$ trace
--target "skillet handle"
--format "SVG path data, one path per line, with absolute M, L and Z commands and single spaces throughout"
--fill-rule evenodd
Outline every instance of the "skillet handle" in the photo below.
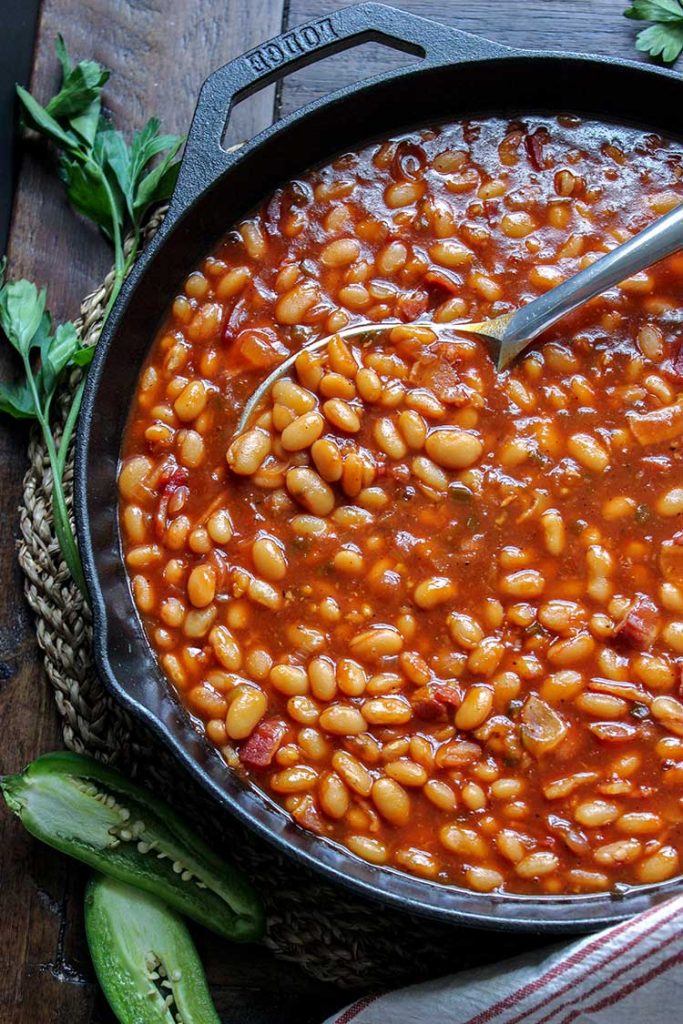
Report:
M 235 160 L 235 154 L 222 148 L 222 143 L 230 111 L 236 100 L 241 100 L 300 68 L 327 56 L 370 41 L 376 41 L 423 58 L 426 65 L 439 65 L 480 59 L 511 52 L 507 47 L 382 4 L 361 3 L 338 10 L 330 15 L 295 28 L 245 53 L 211 74 L 203 84 L 188 136 L 185 152 L 166 221 L 170 225 L 198 193 L 222 175 Z M 401 77 L 410 67 L 380 77 Z

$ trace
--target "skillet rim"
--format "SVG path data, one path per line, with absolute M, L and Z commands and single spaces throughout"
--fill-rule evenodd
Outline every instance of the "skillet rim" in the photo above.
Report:
M 263 790 L 243 782 L 197 732 L 188 713 L 182 709 L 157 666 L 156 673 L 165 690 L 156 695 L 156 709 L 136 695 L 130 685 L 120 679 L 112 664 L 112 628 L 117 624 L 104 598 L 112 590 L 102 563 L 107 553 L 95 550 L 91 520 L 108 512 L 91 492 L 91 460 L 99 458 L 92 448 L 98 396 L 105 381 L 104 370 L 135 294 L 149 267 L 164 255 L 165 247 L 176 232 L 183 229 L 202 199 L 221 187 L 234 170 L 262 152 L 272 140 L 285 137 L 293 124 L 304 124 L 320 111 L 330 111 L 350 100 L 360 100 L 379 86 L 447 68 L 451 62 L 440 57 L 355 84 L 314 101 L 267 127 L 233 155 L 213 182 L 198 189 L 191 175 L 182 175 L 165 222 L 140 257 L 125 284 L 100 339 L 86 384 L 78 427 L 74 490 L 78 537 L 93 611 L 93 648 L 97 669 L 109 692 L 166 745 L 181 764 L 221 806 L 295 860 L 361 896 L 449 923 L 497 930 L 558 933 L 585 931 L 608 925 L 650 907 L 683 890 L 683 876 L 656 885 L 633 887 L 622 895 L 600 893 L 557 896 L 534 896 L 485 894 L 415 878 L 393 868 L 371 866 L 337 844 L 299 828 Z M 621 72 L 673 81 L 683 91 L 683 81 L 672 72 L 628 61 L 557 51 L 515 50 L 467 36 L 478 44 L 475 58 L 456 61 L 463 67 L 531 60 L 547 67 L 576 64 L 581 69 L 608 64 Z M 146 651 L 138 651 L 139 663 L 151 654 L 128 588 L 128 614 Z M 123 565 L 118 537 L 116 496 L 112 504 L 121 570 Z M 341 10 L 371 10 L 377 6 L 370 4 Z M 408 20 L 423 21 L 403 12 L 393 12 Z M 435 30 L 444 31 L 438 23 L 427 22 Z

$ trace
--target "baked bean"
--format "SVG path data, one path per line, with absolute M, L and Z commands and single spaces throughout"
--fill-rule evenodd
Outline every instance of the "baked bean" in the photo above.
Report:
M 415 589 L 413 597 L 418 607 L 424 610 L 431 609 L 452 600 L 457 592 L 457 588 L 451 580 L 445 577 L 432 577 L 421 582 Z
M 432 879 L 437 876 L 439 869 L 439 862 L 427 851 L 413 847 L 397 849 L 393 855 L 398 866 L 412 873 L 424 878 Z
M 326 266 L 337 267 L 346 266 L 354 262 L 360 254 L 360 245 L 356 239 L 350 238 L 344 238 L 335 240 L 327 244 L 321 252 L 321 260 Z
M 353 637 L 350 642 L 350 650 L 357 657 L 372 662 L 400 653 L 403 647 L 403 639 L 400 633 L 394 627 L 384 626 L 376 626 Z
M 325 731 L 337 735 L 356 735 L 367 729 L 366 721 L 361 713 L 352 705 L 333 704 L 325 708 L 321 714 L 319 720 L 320 727 Z
M 524 569 L 510 574 L 502 578 L 500 582 L 500 592 L 506 596 L 518 598 L 529 598 L 541 596 L 545 588 L 545 581 L 541 573 L 532 569 Z
M 240 475 L 251 475 L 259 469 L 271 449 L 271 440 L 267 431 L 257 428 L 246 432 L 234 440 L 227 451 L 227 460 L 232 471 Z
M 445 472 L 438 467 L 432 460 L 420 455 L 413 459 L 411 466 L 413 472 L 416 477 L 429 487 L 439 491 L 445 491 L 448 485 L 448 478 Z
M 374 432 L 374 437 L 376 442 L 382 451 L 391 458 L 396 460 L 401 459 L 406 455 L 407 450 L 407 446 L 392 420 L 388 418 L 383 418 L 376 421 Z
M 575 820 L 586 827 L 594 828 L 608 824 L 616 820 L 619 815 L 619 807 L 613 803 L 599 799 L 585 802 L 576 807 L 574 814 Z
M 427 437 L 425 447 L 428 455 L 439 465 L 449 469 L 461 469 L 471 466 L 481 457 L 483 446 L 479 437 L 473 433 L 452 428 L 434 428 Z
M 285 577 L 287 569 L 287 561 L 279 543 L 272 536 L 261 536 L 256 539 L 252 545 L 252 556 L 256 570 L 263 576 L 272 581 L 280 581 Z
M 427 781 L 427 771 L 423 766 L 412 761 L 406 760 L 398 760 L 387 763 L 384 769 L 386 774 L 397 782 L 404 786 L 413 787 L 419 787 L 424 786 Z
M 603 446 L 594 438 L 590 435 L 584 434 L 575 434 L 570 437 L 568 443 L 568 451 L 583 467 L 597 473 L 603 472 L 609 464 L 609 455 Z
M 339 750 L 332 756 L 332 763 L 335 769 L 348 786 L 360 795 L 366 797 L 370 794 L 373 783 L 372 775 L 368 771 L 358 760 L 346 751 Z
M 179 419 L 184 422 L 190 422 L 196 419 L 205 409 L 208 399 L 208 392 L 202 379 L 188 382 L 174 403 L 174 410 Z
M 374 864 L 385 864 L 388 860 L 389 855 L 386 845 L 378 839 L 372 837 L 359 835 L 350 835 L 347 840 L 347 844 L 353 853 Z
M 452 268 L 459 267 L 471 263 L 474 257 L 474 253 L 469 249 L 457 241 L 448 239 L 434 244 L 430 248 L 429 253 L 432 259 L 441 266 Z
M 270 783 L 275 792 L 286 794 L 307 792 L 315 787 L 317 780 L 317 773 L 312 767 L 304 765 L 296 765 L 275 773 L 271 776 Z
M 447 849 L 468 858 L 473 857 L 480 859 L 485 858 L 488 852 L 488 846 L 484 839 L 472 829 L 451 824 L 442 828 L 439 833 L 439 839 L 442 845 Z
M 671 846 L 663 846 L 655 853 L 641 861 L 636 867 L 636 873 L 639 881 L 644 884 L 654 884 L 666 880 L 678 872 L 679 866 L 679 855 L 676 849 Z
M 493 690 L 490 686 L 482 685 L 475 685 L 470 687 L 455 715 L 455 726 L 464 731 L 476 729 L 484 722 L 491 712 L 493 705 Z
M 216 591 L 216 572 L 212 565 L 204 563 L 195 566 L 188 577 L 187 590 L 190 601 L 196 608 L 204 608 L 213 601 Z
M 393 779 L 384 777 L 374 781 L 371 792 L 372 801 L 382 817 L 394 825 L 405 825 L 409 819 L 411 807 L 409 796 L 400 784 Z
M 289 470 L 286 476 L 287 491 L 311 513 L 318 516 L 327 516 L 332 510 L 335 503 L 334 494 L 328 484 L 311 469 L 303 467 Z
M 264 692 L 251 685 L 239 684 L 231 693 L 231 698 L 226 717 L 226 730 L 231 739 L 240 740 L 249 736 L 265 713 L 267 708 L 267 698 Z
M 401 697 L 379 697 L 365 701 L 361 709 L 363 716 L 367 722 L 373 725 L 399 725 L 408 722 L 412 717 L 412 710 L 410 704 Z
M 555 872 L 559 866 L 559 858 L 553 853 L 549 851 L 539 851 L 529 854 L 516 864 L 515 869 L 516 874 L 523 878 L 537 878 L 546 876 Z
M 318 412 L 310 412 L 296 418 L 283 429 L 280 439 L 281 446 L 287 451 L 300 451 L 310 447 L 322 434 L 324 427 L 323 417 Z
M 340 819 L 344 817 L 348 809 L 350 800 L 348 790 L 339 776 L 331 771 L 322 777 L 319 784 L 318 792 L 321 808 L 328 817 L 335 819 Z
M 430 802 L 441 811 L 446 812 L 450 812 L 455 809 L 457 802 L 457 798 L 455 792 L 445 783 L 437 779 L 430 779 L 425 785 L 423 791 Z

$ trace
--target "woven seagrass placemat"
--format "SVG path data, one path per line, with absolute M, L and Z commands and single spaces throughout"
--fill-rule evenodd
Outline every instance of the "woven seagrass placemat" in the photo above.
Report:
M 305 869 L 289 861 L 219 810 L 145 729 L 130 719 L 105 690 L 96 673 L 91 652 L 92 628 L 89 610 L 62 560 L 55 536 L 51 507 L 51 471 L 43 439 L 35 432 L 28 447 L 30 465 L 25 477 L 20 512 L 19 560 L 26 577 L 25 592 L 35 616 L 37 637 L 62 722 L 64 742 L 69 749 L 90 754 L 145 782 L 179 808 L 218 850 L 238 864 L 264 898 L 267 912 L 266 945 L 280 958 L 296 962 L 315 977 L 350 989 L 413 981 L 520 951 L 520 939 L 446 928 L 428 920 L 418 919 L 352 896 L 325 883 Z M 83 344 L 96 344 L 113 280 L 112 273 L 83 301 L 77 326 Z M 54 429 L 58 434 L 79 376 L 75 374 L 64 390 L 56 411 Z M 72 501 L 73 452 L 66 469 L 65 486 L 69 507 Z M 147 239 L 158 229 L 165 211 L 161 209 L 148 224 Z

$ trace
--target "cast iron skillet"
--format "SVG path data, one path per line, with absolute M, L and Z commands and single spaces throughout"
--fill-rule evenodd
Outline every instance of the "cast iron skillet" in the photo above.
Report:
M 368 3 L 347 8 L 293 30 L 245 54 L 212 74 L 201 89 L 174 197 L 162 227 L 138 261 L 123 290 L 102 337 L 88 377 L 79 425 L 76 473 L 76 505 L 79 539 L 94 613 L 96 665 L 110 690 L 133 716 L 146 724 L 221 804 L 286 853 L 357 892 L 406 909 L 457 923 L 490 928 L 556 932 L 590 930 L 636 913 L 683 889 L 683 879 L 608 895 L 530 897 L 476 893 L 409 877 L 392 869 L 371 866 L 341 847 L 297 827 L 280 807 L 229 770 L 173 696 L 143 634 L 123 567 L 117 521 L 116 473 L 121 436 L 141 363 L 169 304 L 184 277 L 234 223 L 280 184 L 310 167 L 368 139 L 422 124 L 477 114 L 578 112 L 607 120 L 627 121 L 676 135 L 683 106 L 683 82 L 672 73 L 625 62 L 567 54 L 513 50 L 382 5 Z M 417 56 L 417 62 L 339 91 L 282 119 L 235 152 L 226 152 L 221 144 L 231 105 L 287 73 L 324 56 L 372 40 Z

